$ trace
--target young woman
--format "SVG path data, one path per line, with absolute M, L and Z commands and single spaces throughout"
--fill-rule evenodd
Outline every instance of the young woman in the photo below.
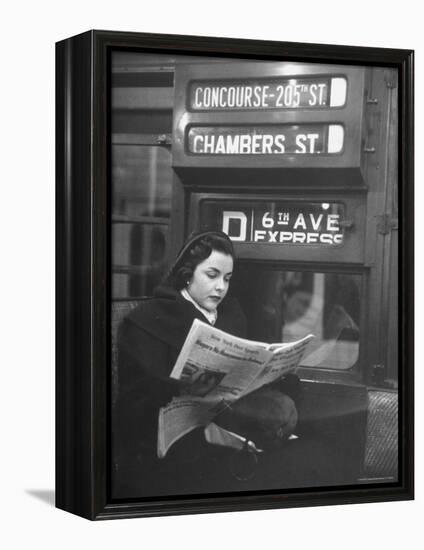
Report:
M 235 452 L 205 443 L 203 429 L 195 430 L 175 444 L 164 459 L 157 459 L 158 410 L 175 396 L 184 393 L 203 395 L 207 389 L 201 381 L 188 388 L 169 376 L 194 319 L 199 319 L 236 336 L 246 337 L 246 324 L 244 315 L 236 300 L 226 297 L 234 267 L 234 253 L 231 241 L 224 232 L 205 232 L 191 236 L 180 251 L 163 284 L 157 288 L 153 297 L 145 300 L 124 319 L 118 334 L 119 374 L 119 394 L 116 412 L 115 432 L 117 455 L 114 485 L 115 493 L 124 497 L 135 496 L 153 496 L 243 489 L 229 465 Z M 296 408 L 292 399 L 275 387 L 259 391 L 239 401 L 222 419 L 222 424 L 231 429 L 240 428 L 264 435 L 266 443 L 286 439 L 296 423 Z

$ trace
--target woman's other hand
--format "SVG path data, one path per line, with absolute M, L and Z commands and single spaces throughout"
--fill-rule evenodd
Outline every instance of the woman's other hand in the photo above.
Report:
M 215 373 L 204 372 L 194 381 L 190 383 L 182 383 L 180 395 L 189 395 L 198 397 L 202 397 L 206 395 L 214 389 L 218 385 L 220 380 L 223 376 L 219 376 Z

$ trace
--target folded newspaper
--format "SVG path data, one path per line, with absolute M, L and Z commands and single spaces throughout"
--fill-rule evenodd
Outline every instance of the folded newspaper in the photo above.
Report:
M 170 376 L 175 379 L 181 380 L 187 388 L 187 394 L 176 397 L 166 406 L 159 410 L 157 457 L 163 458 L 174 443 L 195 428 L 209 425 L 216 416 L 240 398 L 265 385 L 273 382 L 296 369 L 313 335 L 308 335 L 297 341 L 288 343 L 268 344 L 236 337 L 207 324 L 195 318 Z

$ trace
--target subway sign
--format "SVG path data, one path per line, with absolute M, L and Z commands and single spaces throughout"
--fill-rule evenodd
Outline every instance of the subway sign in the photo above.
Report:
M 234 242 L 247 243 L 258 243 L 278 245 L 306 245 L 335 246 L 343 245 L 344 241 L 345 209 L 344 204 L 337 202 L 321 202 L 265 201 L 257 202 L 242 201 L 234 202 L 214 200 L 205 200 L 201 202 L 200 215 L 202 229 L 224 231 Z
M 304 173 L 311 183 L 314 169 L 346 169 L 345 177 L 336 176 L 335 170 L 328 172 L 327 184 L 338 186 L 364 185 L 362 170 L 363 150 L 362 145 L 365 129 L 363 119 L 365 84 L 365 68 L 289 62 L 242 62 L 179 64 L 175 71 L 172 155 L 172 164 L 175 169 L 224 169 L 222 178 L 215 178 L 207 172 L 205 178 L 196 178 L 195 186 L 222 185 L 230 176 L 229 169 L 268 169 L 271 178 L 277 175 L 274 170 L 290 168 L 289 177 L 278 180 L 282 186 L 296 185 L 293 168 L 305 169 Z
M 190 83 L 188 97 L 188 108 L 192 111 L 224 111 L 239 110 L 243 111 L 258 110 L 309 109 L 339 108 L 345 106 L 347 95 L 347 81 L 345 77 L 281 78 L 277 79 L 255 80 L 203 81 Z
M 193 155 L 281 155 L 294 154 L 304 155 L 339 154 L 343 151 L 344 139 L 344 127 L 340 124 L 298 124 L 294 125 L 222 126 L 199 126 L 192 127 L 188 130 L 187 143 L 188 152 Z

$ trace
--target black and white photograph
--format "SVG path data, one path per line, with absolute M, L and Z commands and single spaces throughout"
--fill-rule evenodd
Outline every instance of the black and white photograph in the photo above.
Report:
M 399 132 L 398 69 L 389 67 L 260 60 L 137 52 L 115 49 L 110 55 L 110 286 L 112 433 L 111 500 L 240 493 L 395 484 L 399 481 L 399 341 L 398 160 Z
M 2 190 L 2 395 L 0 401 L 1 435 L 1 548 L 53 550 L 143 548 L 159 550 L 266 550 L 279 548 L 315 550 L 398 550 L 419 545 L 424 507 L 424 413 L 421 333 L 424 302 L 421 211 L 423 207 L 424 36 L 418 3 L 319 0 L 244 2 L 240 0 L 135 2 L 25 0 L 3 5 L 1 110 Z

